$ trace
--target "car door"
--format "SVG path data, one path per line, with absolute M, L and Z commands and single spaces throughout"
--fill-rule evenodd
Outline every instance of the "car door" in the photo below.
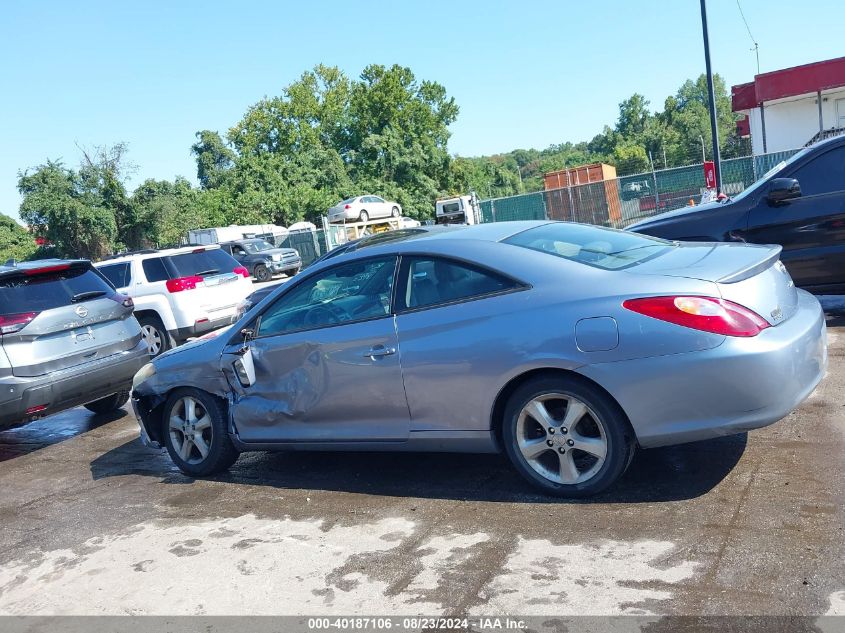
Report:
M 382 218 L 390 216 L 390 210 L 386 202 L 381 198 L 377 196 L 371 196 L 372 204 L 373 208 L 375 209 L 376 217 Z
M 498 376 L 512 368 L 515 361 L 507 341 L 512 335 L 515 311 L 529 308 L 525 300 L 519 301 L 515 294 L 524 289 L 525 285 L 498 272 L 454 259 L 436 256 L 403 256 L 396 292 L 397 327 L 402 351 L 402 368 L 413 432 L 444 431 L 484 431 L 490 428 L 489 407 L 496 395 Z M 529 354 L 529 350 L 518 350 L 519 357 Z
M 746 238 L 749 242 L 779 244 L 783 246 L 782 259 L 798 287 L 820 290 L 845 284 L 845 145 L 833 148 L 787 170 L 778 176 L 797 179 L 801 187 L 801 196 L 775 205 L 766 200 L 764 191 L 758 204 L 750 211 Z
M 243 345 L 235 339 L 222 356 L 223 368 L 236 394 L 232 407 L 233 420 L 240 439 L 248 443 L 305 442 L 404 441 L 409 435 L 409 415 L 401 373 L 399 349 L 391 300 L 397 257 L 389 256 L 343 263 L 308 276 L 277 298 L 251 324 L 256 337 L 248 344 L 255 381 L 246 387 L 232 368 L 238 359 L 243 357 Z

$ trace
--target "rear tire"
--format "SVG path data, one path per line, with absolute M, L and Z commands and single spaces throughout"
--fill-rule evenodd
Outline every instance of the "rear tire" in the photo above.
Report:
M 360 211 L 359 220 L 361 222 L 367 222 L 369 219 L 369 215 L 367 211 L 365 210 Z
M 594 385 L 575 377 L 563 376 L 548 376 L 530 380 L 516 390 L 508 401 L 504 416 L 502 433 L 505 451 L 517 471 L 532 484 L 547 494 L 571 498 L 589 497 L 606 489 L 618 480 L 628 467 L 635 449 L 634 435 L 624 414 L 615 402 Z
M 153 314 L 142 314 L 138 319 L 144 339 L 147 344 L 150 357 L 153 358 L 168 350 L 171 346 L 169 336 L 158 316 Z
M 396 218 L 398 218 L 400 214 L 399 208 L 394 206 L 392 209 L 391 213 L 391 217 Z
M 129 391 L 119 392 L 98 400 L 85 404 L 84 407 L 95 414 L 105 414 L 110 413 L 119 409 L 126 404 L 129 398 Z
M 260 264 L 255 267 L 254 272 L 254 276 L 258 282 L 266 282 L 272 280 L 272 273 L 264 264 Z
M 221 401 L 208 393 L 194 388 L 182 388 L 173 392 L 166 402 L 164 410 L 162 434 L 166 448 L 173 461 L 182 472 L 191 476 L 207 476 L 227 470 L 237 459 L 239 454 L 228 433 L 227 417 Z

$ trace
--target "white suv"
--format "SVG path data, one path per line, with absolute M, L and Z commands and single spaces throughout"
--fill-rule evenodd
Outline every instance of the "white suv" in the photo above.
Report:
M 131 297 L 135 305 L 135 313 L 152 357 L 187 339 L 230 324 L 237 313 L 237 305 L 253 291 L 248 271 L 217 245 L 142 251 L 117 256 L 94 265 L 121 292 Z

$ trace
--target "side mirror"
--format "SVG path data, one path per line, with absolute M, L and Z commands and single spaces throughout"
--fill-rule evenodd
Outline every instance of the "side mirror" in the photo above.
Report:
M 792 199 L 797 198 L 801 196 L 801 190 L 799 182 L 793 178 L 775 178 L 770 182 L 769 189 L 767 196 L 767 200 L 771 203 L 776 204 Z

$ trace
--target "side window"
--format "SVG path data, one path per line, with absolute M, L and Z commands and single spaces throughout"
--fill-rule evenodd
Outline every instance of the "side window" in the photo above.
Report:
M 103 274 L 115 288 L 123 288 L 129 286 L 131 279 L 129 262 L 127 262 L 98 267 L 99 272 Z
M 169 279 L 169 275 L 161 258 L 156 257 L 143 260 L 142 265 L 143 270 L 148 282 L 152 283 L 154 282 L 165 281 Z
M 372 196 L 371 199 L 372 202 L 378 203 L 382 203 L 386 202 L 381 198 L 377 196 Z
M 399 303 L 401 308 L 413 309 L 442 304 L 501 292 L 519 287 L 518 283 L 500 274 L 457 261 L 439 258 L 414 257 L 416 258 L 403 258 L 403 265 L 400 275 L 404 282 Z
M 802 196 L 816 195 L 845 190 L 845 147 L 840 147 L 827 152 L 813 159 L 793 172 L 792 177 L 797 179 L 801 187 Z
M 386 316 L 390 315 L 390 303 L 396 263 L 395 256 L 342 264 L 326 270 L 306 280 L 290 292 L 282 296 L 262 314 L 259 336 L 271 336 L 295 331 L 319 328 Z

